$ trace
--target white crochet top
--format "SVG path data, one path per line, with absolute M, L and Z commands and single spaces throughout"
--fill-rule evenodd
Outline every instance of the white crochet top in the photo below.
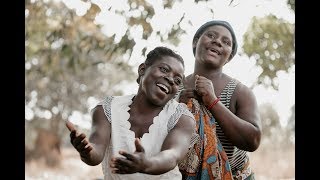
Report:
M 131 125 L 128 120 L 130 115 L 128 111 L 132 102 L 134 95 L 127 95 L 125 96 L 109 96 L 97 105 L 102 105 L 105 113 L 111 125 L 111 138 L 109 147 L 107 147 L 104 158 L 102 162 L 102 168 L 105 180 L 144 180 L 148 179 L 175 180 L 181 180 L 182 176 L 177 166 L 172 170 L 161 175 L 152 175 L 140 173 L 128 174 L 129 175 L 113 174 L 110 169 L 109 162 L 112 156 L 122 156 L 118 153 L 120 149 L 129 152 L 135 152 L 135 147 L 134 143 L 135 139 L 135 133 L 129 129 Z M 168 133 L 176 124 L 181 115 L 183 114 L 194 118 L 187 108 L 185 104 L 176 102 L 178 101 L 172 99 L 167 103 L 159 114 L 153 120 L 153 124 L 150 125 L 149 132 L 144 134 L 141 138 L 141 143 L 145 150 L 146 156 L 149 157 L 155 155 L 160 152 L 164 140 Z

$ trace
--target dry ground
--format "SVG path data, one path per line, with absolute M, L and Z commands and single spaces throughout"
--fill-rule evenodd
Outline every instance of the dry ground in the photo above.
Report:
M 257 180 L 294 180 L 295 178 L 295 151 L 294 147 L 277 149 L 267 148 L 261 147 L 256 151 L 250 154 L 250 158 L 252 163 L 252 167 L 256 175 L 257 176 L 255 176 Z
M 89 166 L 83 163 L 80 159 L 77 153 L 74 149 L 66 148 L 61 150 L 63 159 L 59 167 L 53 168 L 47 167 L 43 161 L 30 161 L 25 164 L 25 179 L 28 180 L 96 180 L 103 177 L 102 172 L 101 165 L 95 166 Z M 278 149 L 268 149 L 261 147 L 255 152 L 250 154 L 252 166 L 256 174 L 256 180 L 291 180 L 295 179 L 294 175 L 295 167 L 295 160 L 294 158 L 295 154 L 294 147 L 290 148 Z

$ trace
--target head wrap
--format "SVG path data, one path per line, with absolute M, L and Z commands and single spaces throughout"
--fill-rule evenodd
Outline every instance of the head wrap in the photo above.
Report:
M 207 28 L 211 26 L 219 25 L 223 26 L 229 30 L 231 34 L 232 38 L 232 46 L 231 59 L 236 54 L 237 50 L 237 43 L 236 39 L 235 34 L 232 27 L 231 26 L 228 22 L 220 20 L 214 20 L 207 22 L 200 27 L 196 32 L 193 38 L 193 43 L 195 39 L 200 37 Z M 196 46 L 195 48 L 194 46 L 193 51 L 194 56 L 195 54 Z

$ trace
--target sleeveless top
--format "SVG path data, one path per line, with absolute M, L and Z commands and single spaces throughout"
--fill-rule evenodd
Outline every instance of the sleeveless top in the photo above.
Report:
M 221 127 L 220 127 L 218 122 L 216 120 L 216 124 L 217 128 L 216 129 L 217 135 L 229 159 L 232 172 L 235 176 L 239 176 L 240 174 L 242 177 L 246 176 L 242 173 L 248 174 L 249 171 L 251 175 L 251 169 L 248 169 L 249 162 L 249 158 L 247 152 L 239 149 L 231 143 L 225 135 Z M 230 106 L 230 101 L 236 87 L 238 83 L 239 82 L 233 79 L 226 85 L 226 86 L 223 90 L 220 95 L 220 100 L 229 110 Z M 246 169 L 246 173 L 242 171 L 244 171 L 244 169 Z
M 152 175 L 140 173 L 128 174 L 125 175 L 112 173 L 109 164 L 110 159 L 114 156 L 116 157 L 122 156 L 118 153 L 120 149 L 129 152 L 135 152 L 135 147 L 134 143 L 135 137 L 135 133 L 130 128 L 131 124 L 128 120 L 130 116 L 128 112 L 130 109 L 134 95 L 127 95 L 125 96 L 108 96 L 101 102 L 97 104 L 102 106 L 106 116 L 111 125 L 111 136 L 110 143 L 106 150 L 104 158 L 102 162 L 102 168 L 105 180 L 121 180 L 119 179 L 128 180 L 148 179 L 175 180 L 181 180 L 182 177 L 177 166 L 168 172 L 160 175 Z M 194 119 L 193 115 L 188 110 L 186 105 L 182 103 L 178 103 L 176 100 L 172 99 L 165 105 L 161 111 L 153 120 L 153 124 L 150 125 L 148 133 L 144 133 L 141 139 L 141 143 L 145 150 L 146 156 L 149 157 L 153 156 L 159 153 L 164 140 L 169 132 L 176 124 L 182 114 L 190 117 Z

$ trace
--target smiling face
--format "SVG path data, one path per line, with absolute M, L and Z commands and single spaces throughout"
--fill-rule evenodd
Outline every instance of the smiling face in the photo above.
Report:
M 211 65 L 217 67 L 221 67 L 226 63 L 227 63 L 230 58 L 230 57 L 232 50 L 232 39 L 233 41 L 231 34 L 229 30 L 223 26 L 219 25 L 215 25 L 207 28 L 204 32 L 200 37 L 195 39 L 193 43 L 193 47 L 196 47 L 195 57 L 197 62 L 199 63 L 203 63 L 207 65 Z
M 177 59 L 173 57 L 169 56 L 163 56 L 156 60 L 149 66 L 144 63 L 139 66 L 139 70 L 140 80 L 139 84 L 140 88 L 138 93 L 143 93 L 146 97 L 149 102 L 155 105 L 159 106 L 163 106 L 171 99 L 175 96 L 183 80 L 184 76 L 184 67 L 182 63 Z

